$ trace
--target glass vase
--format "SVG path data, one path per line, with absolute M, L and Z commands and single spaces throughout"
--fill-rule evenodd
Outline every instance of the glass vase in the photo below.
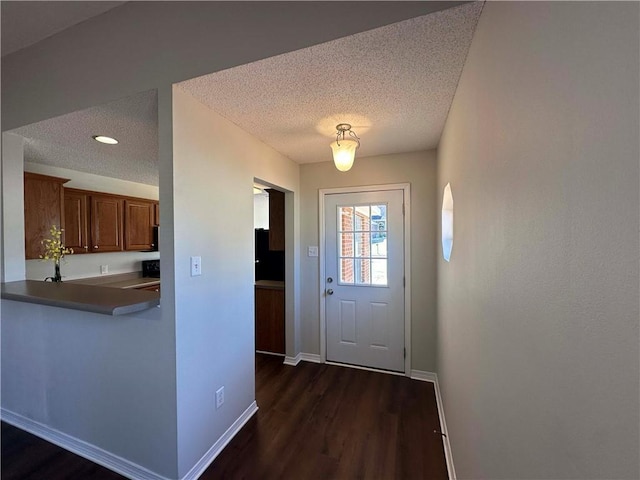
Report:
M 60 271 L 60 261 L 61 260 L 57 259 L 54 262 L 54 276 L 52 280 L 57 283 L 62 282 L 62 279 Z

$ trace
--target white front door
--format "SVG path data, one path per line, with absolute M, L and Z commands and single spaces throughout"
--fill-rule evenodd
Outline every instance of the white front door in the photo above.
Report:
M 327 360 L 395 371 L 404 371 L 404 242 L 403 189 L 354 193 L 326 194 L 325 199 L 325 296 Z

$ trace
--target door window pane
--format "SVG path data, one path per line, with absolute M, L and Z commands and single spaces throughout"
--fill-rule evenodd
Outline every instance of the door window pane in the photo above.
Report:
M 370 259 L 356 259 L 355 264 L 354 275 L 356 284 L 365 285 L 371 284 L 371 268 Z
M 370 206 L 355 206 L 355 215 L 354 219 L 356 231 L 370 231 L 371 214 L 370 213 Z
M 338 216 L 339 220 L 338 231 L 354 232 L 353 215 L 353 207 L 338 207 Z
M 375 259 L 371 261 L 371 283 L 374 285 L 387 285 L 387 259 Z
M 387 264 L 388 260 L 387 237 L 387 204 L 369 204 L 365 205 L 342 206 L 338 207 L 338 244 L 340 272 L 339 280 L 341 284 L 387 286 Z
M 340 261 L 340 283 L 347 284 L 354 284 L 354 260 L 350 259 L 342 258 Z
M 353 238 L 354 233 L 339 233 L 340 241 L 340 257 L 354 257 Z
M 360 233 L 355 233 L 355 240 L 354 257 L 360 257 L 358 258 L 366 257 L 370 257 L 370 232 L 364 232 Z

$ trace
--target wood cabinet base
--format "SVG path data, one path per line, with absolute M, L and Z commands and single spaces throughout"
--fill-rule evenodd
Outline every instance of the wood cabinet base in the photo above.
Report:
M 284 354 L 285 350 L 284 311 L 285 302 L 284 289 L 278 289 L 255 287 L 255 321 L 256 343 L 256 350 L 275 353 Z

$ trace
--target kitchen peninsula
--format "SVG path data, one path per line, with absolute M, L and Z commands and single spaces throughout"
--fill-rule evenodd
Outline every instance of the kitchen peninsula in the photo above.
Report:
M 159 293 L 131 288 L 116 288 L 99 285 L 89 285 L 70 282 L 62 282 L 58 283 L 29 280 L 3 283 L 1 287 L 1 299 L 45 305 L 110 315 L 122 315 L 152 308 L 159 305 Z

